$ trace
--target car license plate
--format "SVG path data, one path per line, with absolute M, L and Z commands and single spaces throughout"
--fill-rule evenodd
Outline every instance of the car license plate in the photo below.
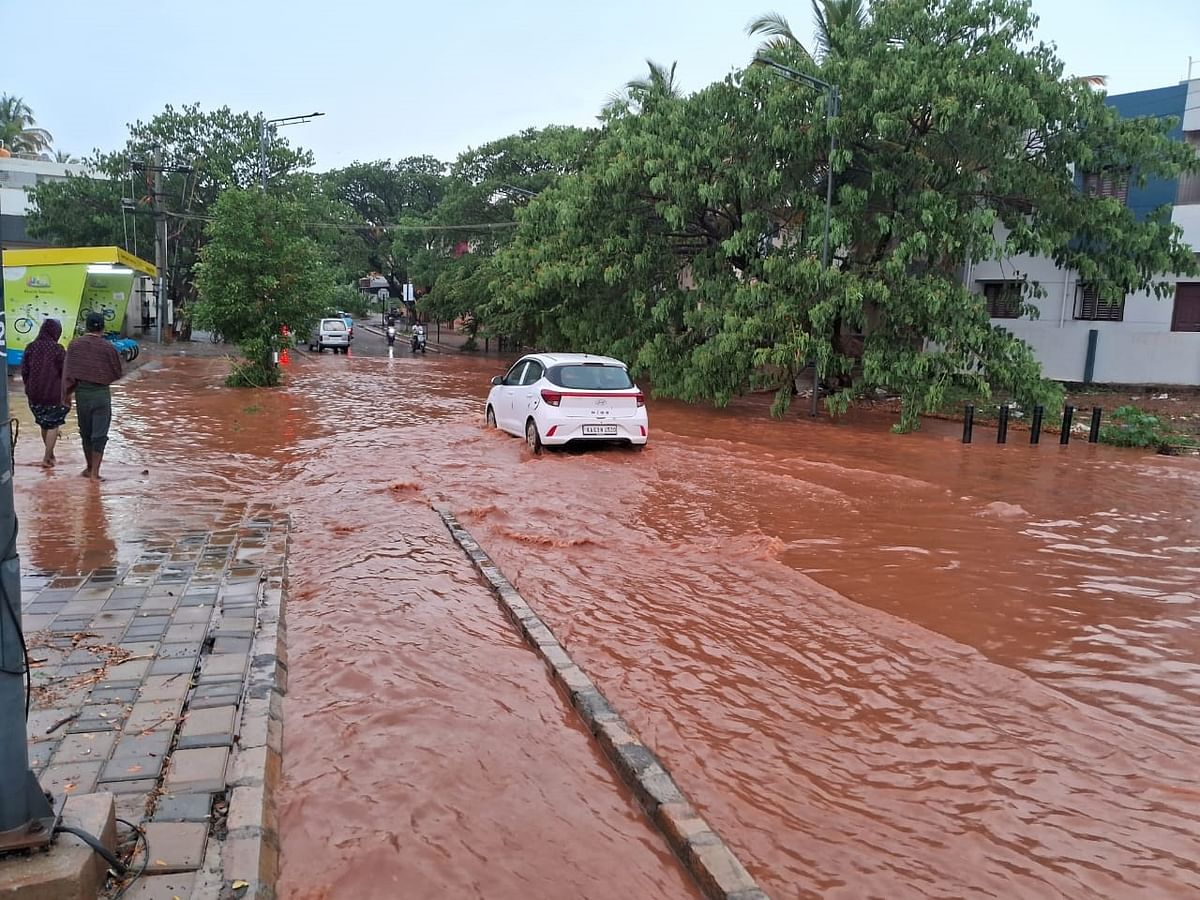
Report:
M 603 436 L 617 436 L 617 425 L 585 425 L 581 428 L 584 435 Z

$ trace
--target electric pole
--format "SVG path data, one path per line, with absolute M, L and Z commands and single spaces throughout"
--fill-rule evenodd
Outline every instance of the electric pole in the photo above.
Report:
M 9 428 L 3 426 L 0 430 L 0 851 L 41 846 L 50 843 L 56 818 L 50 803 L 29 766 L 26 723 L 28 662 L 21 624 L 20 583 L 20 565 L 16 547 L 17 521 L 14 507 L 12 447 Z M 0 394 L 0 422 L 8 423 L 7 348 L 4 309 L 4 279 L 0 276 L 0 352 L 5 356 L 6 378 Z M 3 250 L 0 244 L 0 273 L 3 265 Z
M 163 338 L 163 322 L 167 305 L 170 301 L 167 295 L 167 279 L 166 275 L 168 262 L 167 233 L 167 225 L 163 197 L 163 172 L 161 150 L 156 148 L 153 157 L 152 175 L 153 181 L 153 204 L 155 227 L 155 264 L 158 271 L 157 283 L 156 322 L 156 339 L 161 345 Z

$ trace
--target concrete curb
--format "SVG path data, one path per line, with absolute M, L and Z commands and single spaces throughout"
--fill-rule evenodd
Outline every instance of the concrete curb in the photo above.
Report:
M 286 611 L 286 563 L 291 523 L 285 515 L 278 533 L 274 527 L 267 555 L 278 562 L 265 572 L 259 586 L 255 633 L 251 644 L 249 669 L 244 686 L 239 723 L 226 781 L 228 805 L 224 839 L 209 841 L 209 851 L 193 892 L 193 900 L 226 900 L 275 900 L 280 857 L 276 796 L 282 773 L 283 698 L 287 691 Z
M 565 693 L 620 775 L 708 898 L 715 900 L 767 900 L 768 895 L 760 888 L 728 846 L 689 801 L 659 759 L 615 710 L 587 674 L 577 665 L 545 623 L 536 614 L 447 507 L 433 506 L 457 543 L 491 587 L 498 600 L 533 649 L 547 665 L 553 680 Z

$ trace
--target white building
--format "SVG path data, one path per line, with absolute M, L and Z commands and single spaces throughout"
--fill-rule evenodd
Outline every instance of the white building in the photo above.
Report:
M 85 175 L 89 168 L 84 164 L 12 157 L 0 157 L 0 242 L 4 248 L 19 249 L 46 246 L 45 242 L 30 238 L 26 232 L 25 219 L 31 206 L 25 189 L 47 181 L 61 181 L 72 175 Z
M 987 295 L 993 320 L 1032 347 L 1049 378 L 1066 381 L 1132 384 L 1200 385 L 1200 281 L 1178 281 L 1171 275 L 1163 280 L 1174 284 L 1173 295 L 1160 300 L 1150 293 L 1131 294 L 1116 303 L 1104 302 L 1074 272 L 1059 270 L 1051 260 L 1024 256 L 976 263 L 965 274 L 974 292 Z M 1200 78 L 1175 86 L 1110 97 L 1107 101 L 1125 116 L 1177 117 L 1180 123 L 1172 134 L 1200 150 Z M 1173 206 L 1172 221 L 1184 230 L 1185 241 L 1200 252 L 1200 175 L 1173 181 L 1152 180 L 1144 188 L 1116 186 L 1117 195 L 1141 215 L 1167 203 Z M 1013 283 L 1023 278 L 1040 283 L 1046 295 L 1032 302 L 1041 310 L 1038 319 L 1016 318 L 1010 292 Z

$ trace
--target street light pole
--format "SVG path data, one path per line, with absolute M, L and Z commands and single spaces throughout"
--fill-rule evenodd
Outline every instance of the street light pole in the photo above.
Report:
M 16 547 L 17 521 L 14 505 L 12 447 L 6 426 L 0 434 L 0 852 L 46 845 L 51 841 L 56 818 L 50 803 L 29 766 L 26 723 L 28 662 L 21 624 L 20 565 Z M 4 312 L 4 279 L 0 276 L 0 351 L 7 366 L 7 347 Z M 7 375 L 4 384 L 0 384 L 0 423 L 9 421 Z M 0 244 L 0 273 L 2 277 L 3 252 Z
M 830 225 L 834 178 L 833 159 L 836 149 L 836 131 L 834 125 L 840 110 L 839 90 L 837 86 L 760 55 L 755 57 L 754 63 L 773 69 L 789 79 L 800 82 L 826 93 L 826 119 L 830 137 L 827 170 L 826 198 L 824 216 L 822 256 L 822 268 L 828 271 L 831 265 Z M 810 417 L 818 417 L 819 389 L 819 368 L 814 347 L 814 361 L 813 386 Z
M 315 112 L 310 114 L 282 117 L 268 120 L 263 113 L 259 113 L 259 170 L 261 190 L 265 192 L 267 187 L 267 154 L 269 134 L 269 129 L 308 122 L 315 118 L 324 116 L 324 112 Z

